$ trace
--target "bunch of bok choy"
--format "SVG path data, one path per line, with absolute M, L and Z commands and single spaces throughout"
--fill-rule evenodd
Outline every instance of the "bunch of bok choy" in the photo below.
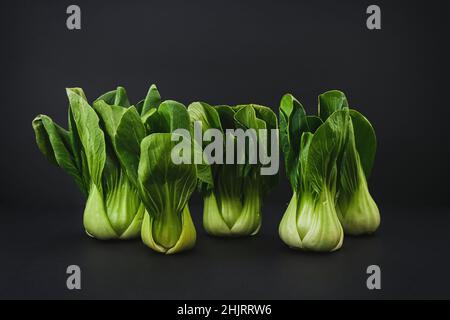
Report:
M 291 247 L 311 251 L 334 251 L 342 246 L 344 233 L 355 234 L 372 233 L 378 228 L 380 220 L 378 208 L 369 193 L 366 180 L 372 168 L 376 149 L 376 140 L 374 131 L 368 120 L 355 110 L 349 108 L 345 94 L 334 89 L 319 96 L 319 117 L 307 115 L 301 103 L 290 94 L 283 96 L 280 105 L 280 132 L 281 148 L 285 156 L 286 171 L 293 190 L 293 196 L 279 226 L 279 235 L 284 242 Z
M 270 108 L 254 104 L 233 106 L 212 106 L 202 102 L 194 102 L 188 108 L 195 136 L 204 135 L 203 139 L 197 143 L 205 148 L 205 153 L 214 143 L 218 150 L 224 150 L 222 156 L 215 159 L 206 159 L 199 168 L 200 187 L 204 200 L 203 226 L 209 234 L 219 236 L 244 236 L 256 234 L 261 226 L 261 211 L 263 199 L 278 180 L 276 175 L 261 175 L 263 163 L 255 161 L 255 157 L 260 148 L 264 149 L 266 155 L 278 150 L 278 135 L 272 136 L 271 129 L 277 129 L 277 121 L 276 116 Z M 270 141 L 276 141 L 276 150 L 270 150 Z M 210 129 L 215 129 L 218 134 L 214 136 L 209 135 Z M 196 132 L 196 123 L 201 125 L 201 133 Z M 251 133 L 246 137 L 244 131 Z M 268 130 L 263 132 L 258 129 Z
M 145 208 L 140 199 L 136 188 L 123 169 L 117 156 L 100 126 L 99 118 L 87 100 L 82 89 L 78 88 L 67 89 L 69 104 L 68 130 L 64 129 L 52 121 L 50 117 L 43 115 L 37 116 L 32 123 L 39 149 L 50 162 L 60 167 L 70 175 L 87 198 L 83 218 L 84 226 L 88 235 L 98 239 L 127 239 L 139 236 Z M 115 101 L 117 107 L 125 111 L 129 104 L 125 91 L 120 89 L 110 94 L 109 98 Z
M 162 102 L 158 90 L 153 85 L 144 100 L 131 107 L 124 109 L 111 103 L 112 99 L 107 96 L 100 97 L 94 104 L 94 108 L 101 118 L 112 145 L 123 169 L 134 187 L 136 188 L 146 210 L 143 219 L 141 234 L 142 239 L 145 244 L 156 251 L 169 254 L 192 248 L 196 240 L 196 231 L 189 212 L 188 202 L 197 185 L 197 173 L 195 165 L 191 163 L 175 164 L 170 157 L 178 139 L 176 130 L 183 129 L 188 133 L 190 129 L 190 119 L 185 106 L 175 101 L 169 100 Z

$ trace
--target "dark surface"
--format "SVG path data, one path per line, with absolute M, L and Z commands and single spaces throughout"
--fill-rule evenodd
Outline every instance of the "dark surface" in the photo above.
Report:
M 4 298 L 109 298 L 371 298 L 450 297 L 449 284 L 450 200 L 448 188 L 450 155 L 448 121 L 450 114 L 447 97 L 449 68 L 448 23 L 449 1 L 375 1 L 382 9 L 382 31 L 367 31 L 365 10 L 372 1 L 332 0 L 304 1 L 171 1 L 76 0 L 82 11 L 82 31 L 66 30 L 66 8 L 72 1 L 0 1 L 0 100 L 2 104 L 0 134 L 2 181 L 0 185 L 0 296 Z M 199 239 L 195 251 L 170 257 L 161 256 L 144 247 L 139 241 L 104 243 L 87 238 L 82 231 L 81 214 L 84 201 L 71 178 L 45 161 L 35 145 L 31 122 L 38 113 L 46 113 L 65 127 L 68 112 L 64 87 L 83 86 L 90 100 L 118 85 L 126 86 L 133 103 L 141 99 L 152 82 L 157 84 L 164 99 L 175 99 L 187 104 L 200 99 L 215 104 L 259 103 L 277 109 L 282 94 L 291 92 L 302 101 L 309 112 L 316 112 L 317 95 L 329 89 L 341 89 L 347 93 L 350 103 L 369 118 L 377 131 L 378 151 L 370 186 L 371 192 L 380 207 L 383 225 L 377 236 L 359 239 L 346 238 L 342 251 L 327 255 L 299 253 L 285 248 L 276 235 L 277 224 L 292 192 L 282 171 L 280 182 L 266 200 L 264 225 L 261 234 L 254 238 L 229 240 L 210 238 L 204 235 L 198 223 Z M 82 267 L 83 287 L 82 292 L 69 292 L 65 287 L 65 268 L 70 264 L 78 264 Z M 383 291 L 370 293 L 365 286 L 365 270 L 368 264 L 381 264 Z M 199 195 L 192 199 L 192 211 L 198 221 L 201 212 Z
M 232 239 L 221 239 L 206 236 L 197 220 L 201 212 L 197 207 L 192 207 L 191 211 L 197 221 L 198 243 L 193 251 L 171 256 L 157 254 L 143 245 L 140 241 L 118 242 L 103 242 L 88 238 L 81 229 L 81 216 L 79 212 L 52 212 L 38 213 L 24 222 L 20 217 L 25 212 L 15 212 L 4 227 L 10 232 L 0 232 L 0 240 L 3 246 L 2 255 L 9 256 L 2 263 L 0 298 L 126 298 L 149 299 L 288 299 L 321 298 L 339 299 L 352 298 L 450 298 L 448 270 L 450 271 L 448 226 L 450 222 L 449 212 L 382 210 L 383 219 L 381 229 L 372 237 L 354 238 L 346 237 L 341 251 L 330 254 L 304 253 L 288 249 L 277 237 L 277 225 L 283 206 L 266 206 L 264 224 L 260 234 L 252 238 Z M 72 264 L 80 265 L 82 275 L 82 291 L 70 291 L 66 289 L 66 267 Z M 366 267 L 373 264 L 380 265 L 382 287 L 381 291 L 369 291 L 366 287 Z M 422 219 L 425 215 L 432 218 L 432 223 L 424 224 Z

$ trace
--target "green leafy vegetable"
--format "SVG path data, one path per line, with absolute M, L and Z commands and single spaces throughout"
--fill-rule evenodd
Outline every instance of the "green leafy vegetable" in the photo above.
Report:
M 258 153 L 250 151 L 248 143 L 244 147 L 245 152 L 239 155 L 239 138 L 236 130 L 259 129 L 267 129 L 269 135 L 265 136 L 258 133 L 247 139 L 252 139 L 255 143 L 260 141 L 259 147 L 266 148 L 269 155 L 270 153 L 271 129 L 277 129 L 277 118 L 270 108 L 253 104 L 247 105 L 240 105 L 232 107 L 223 105 L 214 107 L 202 102 L 194 102 L 187 108 L 193 125 L 197 122 L 201 122 L 203 134 L 209 129 L 217 129 L 220 133 L 221 143 L 220 147 L 224 149 L 223 159 L 214 163 L 203 163 L 197 166 L 197 171 L 200 182 L 200 187 L 204 200 L 203 224 L 206 231 L 210 234 L 218 236 L 243 236 L 257 234 L 261 224 L 261 210 L 263 199 L 267 193 L 277 181 L 277 176 L 261 175 L 260 170 L 262 165 L 257 162 L 252 164 L 248 159 Z M 203 145 L 206 150 L 210 144 L 207 140 Z M 231 149 L 226 149 L 227 142 L 231 145 Z M 233 148 L 234 153 L 226 153 Z M 216 137 L 210 142 L 215 142 Z
M 351 234 L 373 233 L 379 226 L 379 211 L 369 192 L 366 179 L 372 170 L 376 148 L 376 140 L 374 131 L 368 120 L 355 110 L 349 109 L 347 99 L 342 92 L 335 90 L 319 95 L 319 117 L 307 116 L 302 105 L 290 94 L 283 96 L 280 105 L 280 133 L 281 147 L 285 157 L 285 166 L 294 194 L 279 226 L 279 233 L 282 240 L 291 247 L 307 250 L 320 251 L 334 251 L 341 247 L 343 240 L 343 232 Z
M 343 242 L 343 230 L 338 219 L 335 205 L 337 172 L 337 159 L 345 144 L 347 123 L 351 120 L 347 111 L 334 112 L 322 125 L 317 118 L 311 118 L 309 122 L 301 104 L 293 96 L 288 94 L 282 98 L 280 106 L 280 137 L 285 155 L 286 169 L 294 192 L 292 198 L 279 226 L 279 233 L 282 240 L 291 247 L 305 250 L 318 251 L 333 251 L 339 249 Z
M 176 143 L 171 140 L 171 133 L 154 133 L 145 138 L 141 144 L 141 159 L 139 165 L 139 181 L 142 197 L 148 212 L 145 216 L 142 231 L 142 239 L 148 246 L 157 251 L 169 254 L 193 248 L 196 238 L 196 233 L 187 204 L 196 186 L 196 171 L 194 165 L 186 164 L 174 164 L 171 160 L 171 151 Z
M 175 164 L 171 158 L 171 153 L 179 138 L 188 138 L 180 136 L 173 132 L 178 129 L 183 129 L 189 132 L 190 126 L 189 116 L 184 105 L 170 100 L 162 102 L 157 87 L 152 85 L 145 99 L 138 103 L 136 107 L 132 106 L 126 109 L 120 109 L 113 105 L 109 105 L 105 100 L 99 100 L 93 105 L 105 124 L 106 130 L 122 167 L 133 185 L 138 191 L 146 210 L 144 215 L 141 233 L 141 238 L 146 245 L 158 252 L 169 254 L 192 248 L 196 240 L 196 232 L 189 211 L 188 202 L 197 184 L 197 172 L 194 164 Z
M 356 110 L 350 109 L 349 112 L 352 121 L 349 124 L 348 136 L 346 145 L 338 164 L 339 167 L 337 209 L 338 215 L 344 229 L 345 233 L 353 235 L 369 234 L 375 232 L 379 226 L 380 222 L 380 216 L 378 208 L 368 189 L 367 179 L 371 172 L 375 157 L 376 149 L 376 138 L 374 129 L 368 120 Z M 334 92 L 325 92 L 319 99 L 322 105 L 328 110 L 334 104 L 336 110 L 346 109 L 348 104 L 344 94 L 340 92 L 341 99 L 335 91 Z M 345 101 L 345 103 L 333 103 L 336 101 Z
M 231 106 L 224 105 L 212 106 L 202 102 L 193 102 L 187 110 L 183 104 L 170 100 L 163 101 L 156 86 L 152 85 L 144 99 L 132 106 L 124 88 L 119 87 L 102 95 L 90 105 L 82 89 L 78 88 L 66 89 L 69 102 L 67 131 L 47 116 L 39 115 L 32 122 L 37 145 L 48 161 L 66 171 L 87 198 L 83 218 L 85 230 L 90 236 L 100 239 L 129 239 L 140 235 L 144 243 L 155 251 L 170 254 L 192 248 L 196 241 L 196 231 L 189 210 L 188 202 L 196 187 L 200 189 L 204 201 L 203 224 L 208 233 L 217 236 L 244 236 L 256 234 L 261 226 L 261 211 L 264 198 L 277 182 L 277 174 L 264 174 L 271 165 L 272 155 L 278 155 L 278 134 L 271 131 L 278 128 L 277 118 L 270 108 L 254 104 Z M 290 247 L 306 250 L 327 252 L 339 249 L 343 243 L 344 232 L 353 235 L 374 233 L 380 224 L 379 210 L 369 191 L 367 180 L 373 168 L 377 143 L 374 128 L 360 112 L 350 108 L 346 96 L 341 91 L 332 90 L 318 96 L 318 115 L 307 115 L 301 103 L 290 94 L 283 95 L 280 104 L 280 139 L 287 175 L 294 193 L 279 225 L 279 236 Z M 204 136 L 201 141 L 194 140 L 197 135 Z
M 69 130 L 64 130 L 45 115 L 41 115 L 32 120 L 38 147 L 50 162 L 60 167 L 75 179 L 77 185 L 87 197 L 83 219 L 85 230 L 89 235 L 98 239 L 126 239 L 138 237 L 145 209 L 139 198 L 137 190 L 129 180 L 126 174 L 121 168 L 113 149 L 100 126 L 99 119 L 95 111 L 88 103 L 81 88 L 66 89 L 69 100 Z M 124 91 L 120 89 L 115 93 L 108 93 L 103 96 L 126 105 L 128 100 Z

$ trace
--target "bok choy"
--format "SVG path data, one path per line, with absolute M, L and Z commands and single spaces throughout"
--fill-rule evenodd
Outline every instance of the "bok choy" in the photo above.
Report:
M 277 181 L 277 175 L 261 175 L 262 164 L 248 160 L 257 153 L 255 149 L 251 152 L 250 143 L 259 148 L 265 148 L 266 154 L 270 153 L 271 129 L 277 129 L 277 118 L 270 108 L 258 105 L 218 106 L 214 107 L 202 102 L 194 102 L 187 108 L 195 131 L 196 123 L 201 123 L 201 134 L 205 134 L 203 145 L 205 151 L 214 143 L 219 144 L 219 150 L 225 150 L 221 158 L 203 163 L 199 168 L 200 189 L 204 200 L 203 224 L 205 229 L 209 234 L 217 236 L 242 236 L 253 235 L 257 233 L 261 224 L 261 210 L 264 197 Z M 242 133 L 248 129 L 254 129 L 256 134 L 248 136 L 247 144 L 242 142 L 245 138 Z M 216 129 L 220 133 L 218 137 L 207 136 L 208 129 Z M 259 129 L 267 129 L 267 135 L 260 134 Z M 276 136 L 276 148 L 278 148 L 278 136 Z M 203 143 L 199 140 L 198 145 Z
M 346 144 L 338 163 L 339 168 L 338 173 L 338 186 L 337 209 L 338 216 L 346 233 L 352 235 L 370 234 L 376 231 L 380 223 L 380 216 L 378 208 L 368 189 L 367 179 L 370 175 L 374 162 L 376 150 L 376 138 L 374 129 L 368 120 L 360 113 L 354 109 L 350 109 L 349 114 L 351 118 L 348 129 L 348 136 Z M 334 112 L 348 108 L 348 104 L 344 93 L 335 90 L 319 95 L 319 115 L 324 121 Z
M 133 106 L 124 109 L 114 105 L 109 97 L 101 97 L 94 103 L 94 107 L 105 125 L 106 130 L 123 169 L 138 192 L 146 210 L 143 220 L 141 232 L 141 238 L 146 245 L 159 252 L 169 254 L 192 248 L 196 240 L 196 231 L 190 215 L 188 202 L 197 184 L 197 172 L 194 164 L 174 164 L 171 158 L 171 152 L 176 144 L 177 134 L 173 132 L 178 129 L 190 130 L 189 116 L 185 106 L 175 101 L 170 100 L 162 102 L 157 88 L 152 86 L 144 100 Z
M 65 130 L 52 121 L 50 117 L 43 115 L 37 116 L 32 123 L 39 149 L 50 162 L 60 167 L 70 175 L 87 198 L 85 207 L 83 220 L 85 229 L 88 235 L 98 239 L 127 239 L 139 236 L 145 208 L 140 199 L 137 190 L 120 165 L 119 160 L 101 128 L 97 114 L 89 104 L 82 89 L 78 88 L 67 89 L 67 95 L 69 99 L 69 129 Z M 118 92 L 110 93 L 109 98 L 115 100 L 119 108 L 124 110 L 128 104 L 128 100 L 124 91 L 120 90 Z
M 378 228 L 380 220 L 378 209 L 368 190 L 367 180 L 373 165 L 376 148 L 376 140 L 373 128 L 367 119 L 355 110 L 349 108 L 348 101 L 342 92 L 335 90 L 319 95 L 319 117 L 307 115 L 301 103 L 290 94 L 283 96 L 280 105 L 280 129 L 281 147 L 285 157 L 286 171 L 293 190 L 293 196 L 280 224 L 279 233 L 282 240 L 291 247 L 315 251 L 333 251 L 339 249 L 342 245 L 344 233 L 356 235 L 373 232 Z
M 280 106 L 280 137 L 282 150 L 285 155 L 285 165 L 293 191 L 293 195 L 279 226 L 279 235 L 284 242 L 291 247 L 313 251 L 333 251 L 339 249 L 343 242 L 343 231 L 337 215 L 335 204 L 337 177 L 337 160 L 342 151 L 345 144 L 347 125 L 350 120 L 348 112 L 343 110 L 332 114 L 323 124 L 319 118 L 312 116 L 307 116 L 302 105 L 292 95 L 288 94 L 282 98 Z

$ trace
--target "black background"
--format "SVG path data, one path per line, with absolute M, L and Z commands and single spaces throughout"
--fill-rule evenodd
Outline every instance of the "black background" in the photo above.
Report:
M 367 298 L 450 297 L 448 273 L 450 235 L 449 198 L 448 97 L 449 54 L 447 25 L 448 1 L 185 1 L 79 1 L 82 14 L 82 30 L 70 31 L 65 26 L 69 1 L 2 1 L 0 5 L 1 59 L 1 163 L 2 181 L 0 185 L 1 231 L 0 297 L 11 298 Z M 277 236 L 277 226 L 292 192 L 282 171 L 280 182 L 266 201 L 262 233 L 255 238 L 234 240 L 207 237 L 201 227 L 201 202 L 198 194 L 192 198 L 192 211 L 199 234 L 198 244 L 194 251 L 171 257 L 157 255 L 137 242 L 102 243 L 83 236 L 81 220 L 84 199 L 69 176 L 47 163 L 35 145 L 31 122 L 38 113 L 45 113 L 59 123 L 66 124 L 67 104 L 64 87 L 81 86 L 91 100 L 118 85 L 125 86 L 133 103 L 141 100 L 151 83 L 156 83 L 164 99 L 174 99 L 186 104 L 200 100 L 215 104 L 259 103 L 277 109 L 282 94 L 292 92 L 311 113 L 316 111 L 318 94 L 330 89 L 342 89 L 351 103 L 370 119 L 377 132 L 378 148 L 376 163 L 370 182 L 371 192 L 378 204 L 382 215 L 382 227 L 374 237 L 348 238 L 340 252 L 324 255 L 299 253 L 285 248 Z M 74 293 L 65 289 L 65 267 L 77 263 L 83 270 L 83 290 Z M 379 263 L 383 272 L 383 290 L 374 293 L 365 287 L 365 267 Z M 369 31 L 366 27 L 366 7 L 378 3 L 382 13 L 382 30 Z

